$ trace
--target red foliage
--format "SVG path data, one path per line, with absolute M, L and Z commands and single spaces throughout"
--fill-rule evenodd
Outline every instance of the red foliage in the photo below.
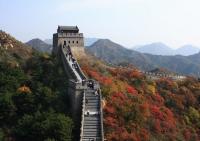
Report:
M 165 78 L 163 78 L 157 81 L 158 86 L 162 87 L 162 88 L 170 90 L 173 89 L 174 85 L 173 81 L 169 79 Z
M 109 105 L 107 105 L 104 107 L 104 111 L 107 113 L 111 114 L 115 114 L 115 112 L 116 112 L 114 107 Z
M 149 141 L 149 132 L 145 129 L 144 128 L 140 130 L 140 134 L 139 135 L 142 141 Z
M 112 100 L 120 99 L 122 101 L 126 100 L 126 97 L 123 93 L 119 92 L 118 93 L 114 93 L 112 96 Z
M 164 100 L 162 96 L 160 96 L 157 92 L 154 96 L 153 94 L 152 97 L 153 103 L 157 105 L 157 106 L 161 106 L 164 105 Z
M 164 120 L 164 116 L 162 112 L 161 113 L 160 108 L 154 105 L 153 105 L 150 107 L 151 111 L 151 112 L 155 119 Z
M 109 128 L 114 128 L 118 127 L 118 125 L 116 119 L 110 116 L 108 116 L 104 118 L 104 124 L 107 126 L 109 126 Z
M 116 129 L 115 130 L 115 131 L 111 133 L 106 137 L 108 139 L 106 140 L 113 141 L 142 141 L 138 138 L 140 137 L 134 132 L 128 133 L 127 130 L 121 127 L 120 127 Z
M 98 72 L 91 70 L 90 70 L 88 74 L 89 76 L 97 80 L 100 80 L 101 78 L 100 74 Z
M 160 120 L 156 119 L 154 124 L 154 128 L 157 133 L 160 133 L 161 131 L 161 129 Z
M 190 130 L 186 129 L 183 134 L 186 141 L 189 141 L 191 137 L 191 133 Z
M 154 128 L 156 132 L 160 132 L 164 133 L 169 132 L 174 132 L 174 130 L 176 126 L 174 117 L 172 111 L 165 107 L 160 108 L 154 105 L 155 106 L 151 106 L 151 112 L 153 116 L 155 119 Z
M 132 88 L 129 84 L 127 87 L 127 92 L 135 96 L 136 95 L 138 94 L 137 90 L 133 87 Z

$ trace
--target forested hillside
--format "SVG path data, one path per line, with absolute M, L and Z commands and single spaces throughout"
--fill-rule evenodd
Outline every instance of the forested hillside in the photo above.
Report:
M 63 70 L 62 66 L 57 59 L 54 58 L 45 54 L 41 54 L 33 50 L 29 47 L 16 40 L 12 37 L 4 32 L 1 32 L 0 37 L 1 48 L 0 65 L 0 140 L 3 141 L 48 141 L 52 140 L 67 141 L 71 140 L 72 136 L 73 123 L 71 118 L 69 118 L 68 107 L 66 83 L 67 79 Z
M 105 135 L 107 140 L 111 141 L 170 141 L 168 140 L 177 141 L 196 141 L 200 140 L 200 83 L 194 78 L 188 78 L 183 81 L 173 81 L 169 79 L 162 79 L 155 81 L 149 80 L 141 73 L 137 69 L 117 68 L 109 67 L 102 62 L 91 57 L 80 58 L 79 61 L 83 70 L 89 77 L 97 80 L 100 82 L 104 99 L 104 119 Z
M 113 67 L 88 54 L 82 56 L 78 60 L 82 69 L 87 76 L 100 82 L 103 96 L 105 137 L 108 141 L 196 141 L 200 140 L 200 83 L 197 79 L 190 77 L 183 81 L 173 81 L 169 79 L 160 79 L 155 81 L 147 79 L 144 74 L 140 73 L 135 67 L 131 66 L 129 68 Z M 16 41 L 19 46 L 10 45 L 10 49 L 6 48 L 7 40 L 3 44 L 1 41 L 1 47 L 4 55 L 1 55 L 0 66 L 0 140 L 33 141 L 50 141 L 54 140 L 63 141 L 67 141 L 72 140 L 73 121 L 69 116 L 69 110 L 67 94 L 67 79 L 60 61 L 54 57 L 46 54 L 41 54 L 24 45 L 8 35 L 10 41 Z M 24 53 L 27 54 L 27 58 L 20 55 Z M 16 50 L 23 49 L 20 51 Z

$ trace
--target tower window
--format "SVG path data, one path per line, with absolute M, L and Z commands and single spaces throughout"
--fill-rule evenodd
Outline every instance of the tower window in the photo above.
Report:
M 77 43 L 78 45 L 78 40 Z
M 74 45 L 74 40 L 73 43 Z
M 70 44 L 70 41 L 67 42 Z

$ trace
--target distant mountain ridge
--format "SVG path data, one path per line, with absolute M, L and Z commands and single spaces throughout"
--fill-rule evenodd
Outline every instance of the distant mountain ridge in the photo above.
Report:
M 38 38 L 34 38 L 36 39 L 33 39 L 27 42 L 26 44 L 32 47 L 38 51 L 43 52 L 51 53 L 52 47 L 53 49 L 52 45 L 46 43 L 40 39 Z
M 173 50 L 171 48 L 164 44 L 160 42 L 156 43 L 154 43 L 142 46 L 136 49 L 135 50 L 142 53 L 147 53 L 155 55 L 171 55 L 173 54 Z
M 185 45 L 175 50 L 175 53 L 179 55 L 183 55 L 187 56 L 195 54 L 199 52 L 200 50 L 200 48 L 197 47 L 192 45 Z
M 187 56 L 195 54 L 199 52 L 200 50 L 200 48 L 197 47 L 192 45 L 185 45 L 177 49 L 173 49 L 166 45 L 162 43 L 151 43 L 153 44 L 149 44 L 141 46 L 137 46 L 137 48 L 131 48 L 134 50 L 142 53 L 146 53 L 154 55 L 180 55 Z
M 165 68 L 171 71 L 183 74 L 192 75 L 197 75 L 200 71 L 200 53 L 194 55 L 186 56 L 177 55 L 173 56 L 163 56 L 159 55 L 143 54 L 136 51 L 132 50 L 126 48 L 107 39 L 101 39 L 96 42 L 86 49 L 87 51 L 88 52 L 103 60 L 114 64 L 129 63 L 143 70 L 152 70 L 156 68 Z

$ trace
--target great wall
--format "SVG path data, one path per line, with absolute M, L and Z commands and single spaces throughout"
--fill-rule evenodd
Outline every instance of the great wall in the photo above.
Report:
M 71 111 L 70 112 L 74 121 L 76 129 L 75 134 L 79 136 L 73 140 L 88 141 L 104 141 L 103 118 L 103 114 L 101 101 L 102 101 L 101 91 L 99 83 L 94 80 L 89 79 L 85 76 L 80 67 L 76 59 L 74 54 L 78 51 L 84 51 L 83 33 L 79 33 L 78 27 L 68 26 L 58 26 L 57 32 L 53 36 L 53 54 L 58 57 L 59 57 L 62 62 L 69 81 L 68 82 L 68 95 L 70 99 L 70 107 Z

